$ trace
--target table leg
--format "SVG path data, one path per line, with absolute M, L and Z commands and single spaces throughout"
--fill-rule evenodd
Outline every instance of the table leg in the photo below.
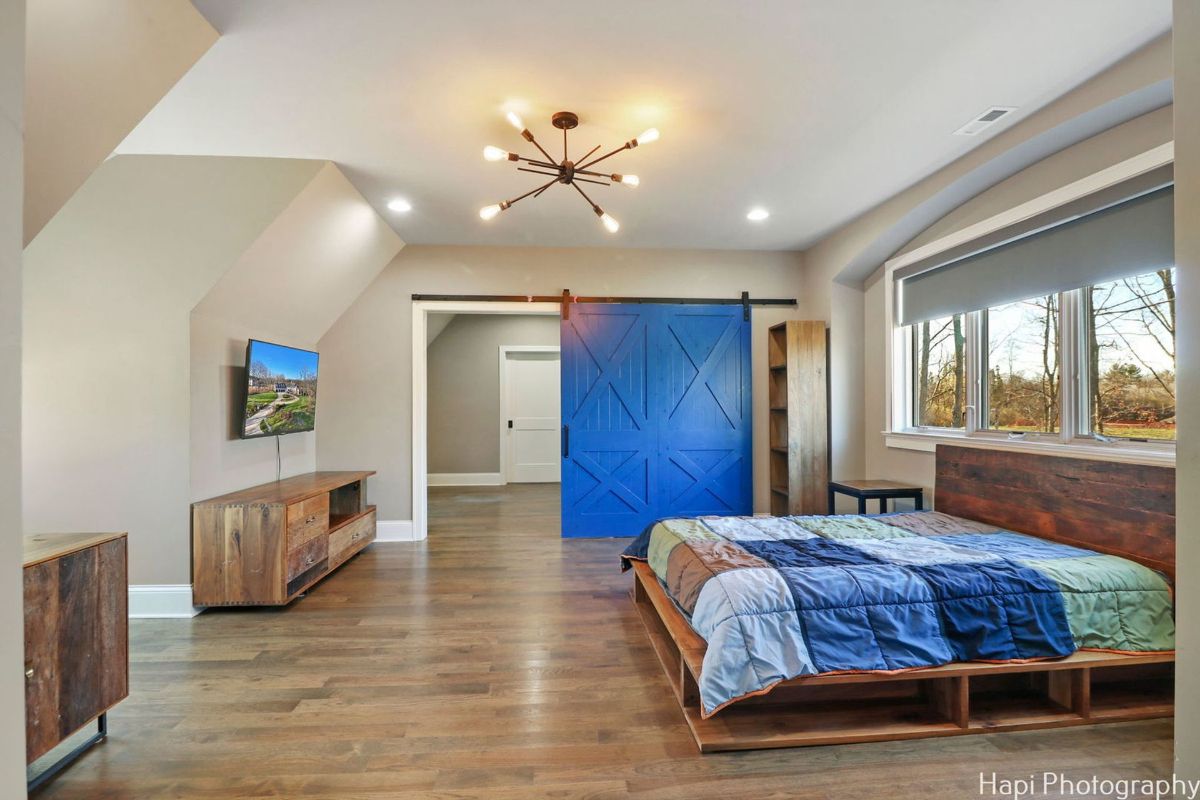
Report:
M 835 515 L 836 497 L 836 492 L 832 489 L 828 489 L 828 515 Z
M 867 514 L 866 499 L 867 498 L 859 496 L 858 501 L 858 514 L 863 515 Z
M 914 499 L 915 506 L 915 510 L 919 511 L 923 510 L 923 493 L 918 493 Z
M 879 513 L 884 514 L 888 513 L 888 499 L 884 497 L 879 497 Z

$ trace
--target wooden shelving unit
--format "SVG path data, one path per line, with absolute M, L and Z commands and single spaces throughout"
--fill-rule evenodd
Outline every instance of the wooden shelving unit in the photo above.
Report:
M 819 321 L 787 321 L 771 327 L 768 332 L 770 469 L 771 511 L 773 515 L 820 514 L 827 511 L 827 486 L 829 478 L 827 384 L 828 369 L 826 325 Z

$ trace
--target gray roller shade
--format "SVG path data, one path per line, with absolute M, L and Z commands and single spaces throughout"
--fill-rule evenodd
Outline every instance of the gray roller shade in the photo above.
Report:
M 1174 266 L 1173 186 L 1166 186 L 1020 237 L 996 237 L 1004 242 L 961 258 L 912 274 L 910 269 L 899 275 L 899 321 L 904 325 L 963 312 L 970 312 L 1028 298 L 1051 294 Z

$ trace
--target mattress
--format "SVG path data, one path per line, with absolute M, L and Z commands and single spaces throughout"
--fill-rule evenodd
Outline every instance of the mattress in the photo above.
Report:
M 853 672 L 894 672 L 968 661 L 1009 662 L 1061 658 L 1081 649 L 1141 654 L 1174 650 L 1173 598 L 1169 582 L 1159 573 L 1132 561 L 989 526 L 934 511 L 869 516 L 722 517 L 663 520 L 652 525 L 623 552 L 621 561 L 646 560 L 673 602 L 707 644 L 699 686 L 702 716 L 708 717 L 733 702 L 770 691 L 778 682 L 806 675 Z

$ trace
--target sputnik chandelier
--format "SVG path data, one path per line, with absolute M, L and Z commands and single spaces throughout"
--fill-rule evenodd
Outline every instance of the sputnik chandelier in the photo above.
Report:
M 601 172 L 589 168 L 619 153 L 659 139 L 659 130 L 652 128 L 605 155 L 587 161 L 601 146 L 596 146 L 581 158 L 573 161 L 568 157 L 567 132 L 578 126 L 579 118 L 574 112 L 560 111 L 552 116 L 552 125 L 563 132 L 563 158 L 559 163 L 539 144 L 517 114 L 509 112 L 506 118 L 520 133 L 525 140 L 535 146 L 545 159 L 531 159 L 495 146 L 484 147 L 483 155 L 486 160 L 495 162 L 504 161 L 523 163 L 529 166 L 518 166 L 519 171 L 551 176 L 552 180 L 515 198 L 481 208 L 479 215 L 484 220 L 490 220 L 519 201 L 529 196 L 538 197 L 557 182 L 573 187 L 589 205 L 609 232 L 616 233 L 619 229 L 619 223 L 590 198 L 579 185 L 580 182 L 608 186 L 616 182 L 632 188 L 639 185 L 638 176 Z

